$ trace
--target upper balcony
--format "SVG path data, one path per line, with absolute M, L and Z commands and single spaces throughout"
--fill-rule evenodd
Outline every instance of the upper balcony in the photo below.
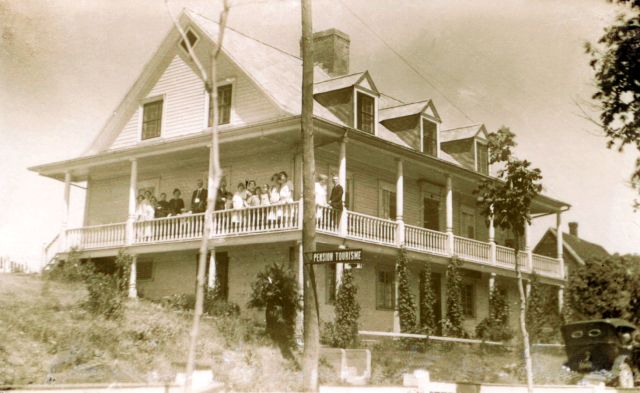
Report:
M 513 249 L 501 246 L 491 242 L 483 242 L 447 233 L 404 224 L 400 221 L 385 219 L 347 210 L 341 215 L 330 207 L 319 206 L 317 217 L 317 230 L 319 234 L 397 249 L 401 247 L 422 254 L 445 257 L 456 257 L 472 264 L 488 266 L 509 271 L 515 271 L 516 261 Z M 146 220 L 68 229 L 48 247 L 48 253 L 65 252 L 75 249 L 81 251 L 114 250 L 126 247 L 175 244 L 198 241 L 202 238 L 205 225 L 204 213 Z M 296 238 L 301 238 L 302 220 L 302 201 L 285 204 L 215 211 L 211 220 L 210 239 L 227 239 L 269 234 L 295 233 Z M 533 254 L 528 250 L 523 250 L 518 257 L 519 266 L 523 272 L 537 274 L 553 279 L 562 279 L 562 265 L 558 259 Z

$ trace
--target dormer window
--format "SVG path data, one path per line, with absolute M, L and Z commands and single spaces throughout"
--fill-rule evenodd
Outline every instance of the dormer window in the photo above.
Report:
M 489 174 L 489 168 L 488 147 L 486 144 L 480 143 L 476 140 L 476 170 L 480 173 L 487 175 Z
M 231 110 L 232 100 L 232 86 L 234 86 L 230 83 L 217 87 L 218 111 L 218 125 L 226 124 L 230 123 Z M 211 100 L 209 103 L 209 108 L 208 127 L 211 127 L 213 124 L 213 104 Z
M 422 149 L 423 153 L 432 156 L 437 157 L 438 147 L 438 139 L 437 124 L 422 118 L 422 130 L 423 134 L 422 145 Z
M 356 106 L 357 110 L 356 114 L 357 120 L 356 118 L 357 129 L 373 134 L 374 134 L 375 110 L 375 104 L 374 97 L 368 95 L 361 92 L 356 92 Z
M 191 30 L 188 30 L 185 34 L 188 41 L 192 49 L 194 48 L 198 40 L 198 36 Z M 188 53 L 188 49 L 186 43 L 184 39 L 183 38 L 180 42 L 180 46 Z
M 161 136 L 162 115 L 163 109 L 163 100 L 160 99 L 155 101 L 149 102 L 143 105 L 143 115 L 141 139 L 144 140 Z

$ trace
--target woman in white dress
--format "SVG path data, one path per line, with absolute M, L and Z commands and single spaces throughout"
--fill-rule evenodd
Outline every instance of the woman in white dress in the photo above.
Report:
M 244 183 L 239 183 L 237 187 L 237 191 L 233 194 L 232 201 L 232 205 L 233 209 L 241 209 L 245 207 L 245 201 L 246 191 Z M 236 210 L 232 212 L 231 222 L 235 228 L 240 224 L 241 220 L 241 213 Z
M 280 187 L 279 191 L 280 197 L 280 203 L 284 205 L 285 204 L 293 202 L 293 189 L 292 185 L 288 180 L 288 175 L 283 171 L 279 173 L 279 181 Z M 278 220 L 284 220 L 285 224 L 289 223 L 293 217 L 291 205 L 284 207 L 280 207 L 276 213 Z
M 271 178 L 271 184 L 269 192 L 269 205 L 276 205 L 280 203 L 280 193 L 278 181 L 279 181 L 279 174 L 274 174 Z M 273 206 L 269 211 L 267 219 L 270 224 L 273 225 L 277 219 L 277 209 Z
M 316 214 L 318 225 L 321 226 L 327 221 L 322 218 L 324 210 L 323 207 L 327 206 L 327 187 L 326 189 L 327 181 L 327 176 L 322 174 L 318 176 L 317 180 L 315 183 L 315 192 Z

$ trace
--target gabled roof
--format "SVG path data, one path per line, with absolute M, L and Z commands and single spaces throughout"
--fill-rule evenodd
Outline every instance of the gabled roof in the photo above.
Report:
M 440 133 L 441 142 L 446 142 L 474 138 L 481 134 L 484 138 L 488 134 L 484 124 L 475 124 L 471 125 L 447 130 L 442 130 Z
M 563 232 L 563 245 L 567 252 L 572 255 L 577 262 L 583 265 L 588 258 L 605 258 L 610 256 L 610 254 L 603 246 L 582 239 L 569 233 Z M 555 228 L 549 228 L 546 235 L 550 234 L 553 238 L 557 238 L 557 232 Z
M 314 83 L 314 94 L 319 94 L 342 89 L 353 86 L 360 85 L 377 94 L 379 94 L 377 89 L 368 71 L 337 77 Z
M 431 99 L 413 103 L 399 105 L 382 109 L 379 112 L 379 121 L 382 121 L 390 119 L 420 114 L 425 114 L 430 117 L 439 122 L 442 122 L 435 107 Z

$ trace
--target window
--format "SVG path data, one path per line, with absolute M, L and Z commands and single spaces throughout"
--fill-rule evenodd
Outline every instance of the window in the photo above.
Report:
M 462 299 L 463 313 L 465 317 L 470 318 L 475 318 L 475 289 L 473 284 L 463 284 L 462 289 Z
M 185 35 L 186 35 L 188 41 L 192 49 L 194 48 L 197 41 L 198 41 L 198 37 L 197 36 L 192 30 L 188 30 Z M 184 40 L 180 40 L 180 45 L 184 50 L 188 52 L 188 49 L 186 44 Z
M 435 230 L 440 230 L 440 201 L 432 198 L 426 197 L 423 200 L 423 227 L 428 229 Z
M 375 109 L 374 98 L 370 96 L 363 93 L 357 92 L 357 129 L 370 133 L 374 134 Z
M 381 214 L 382 218 L 391 220 L 395 220 L 397 216 L 396 213 L 397 212 L 396 207 L 396 192 L 391 190 L 387 188 L 383 188 L 381 191 Z
M 472 209 L 467 207 L 463 207 L 461 214 L 461 236 L 471 239 L 476 239 L 476 228 L 475 211 Z
M 331 264 L 326 264 L 325 277 L 326 303 L 331 304 L 335 302 L 337 278 L 336 263 L 329 263 Z
M 376 307 L 379 309 L 394 309 L 395 305 L 395 275 L 393 271 L 377 271 L 376 290 Z
M 437 134 L 437 126 L 435 123 L 422 119 L 423 127 L 423 153 L 433 156 L 437 156 L 438 145 Z
M 230 120 L 232 97 L 232 84 L 225 84 L 227 85 L 218 86 L 217 90 L 218 100 L 218 125 L 227 124 L 231 121 Z M 209 103 L 209 116 L 208 125 L 210 128 L 213 124 L 213 103 L 211 100 Z
M 136 265 L 136 280 L 138 281 L 151 280 L 153 276 L 153 261 L 138 261 Z
M 161 136 L 161 129 L 163 105 L 163 100 L 158 100 L 144 104 L 143 109 L 143 115 L 142 134 L 141 139 L 144 140 Z
M 477 171 L 488 176 L 489 172 L 488 151 L 488 147 L 487 145 L 476 142 L 477 160 Z

